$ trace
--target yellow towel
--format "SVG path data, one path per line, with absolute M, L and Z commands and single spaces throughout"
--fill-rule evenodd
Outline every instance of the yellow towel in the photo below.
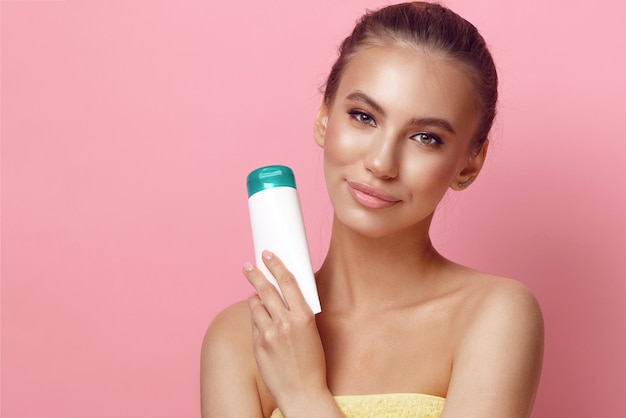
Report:
M 409 418 L 440 418 L 445 402 L 444 398 L 431 395 L 412 393 L 395 393 L 393 394 L 357 395 L 345 396 L 336 396 L 335 399 L 341 411 L 346 418 L 375 418 L 386 417 Z M 273 411 L 271 418 L 284 418 L 278 409 Z

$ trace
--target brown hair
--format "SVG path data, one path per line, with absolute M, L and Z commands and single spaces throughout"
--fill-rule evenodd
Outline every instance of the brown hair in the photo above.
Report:
M 334 100 L 343 71 L 355 54 L 367 47 L 389 45 L 400 45 L 435 53 L 439 53 L 466 66 L 475 86 L 481 117 L 474 138 L 477 148 L 486 140 L 496 114 L 497 90 L 498 80 L 494 62 L 483 38 L 472 24 L 450 10 L 440 5 L 424 2 L 413 2 L 393 5 L 374 11 L 368 11 L 357 23 L 352 33 L 342 43 L 339 49 L 339 56 L 332 68 L 324 87 L 324 103 L 330 107 Z

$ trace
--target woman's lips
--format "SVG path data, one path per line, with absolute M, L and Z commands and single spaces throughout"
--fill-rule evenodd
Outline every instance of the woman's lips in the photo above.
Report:
M 363 183 L 349 182 L 348 180 L 349 191 L 354 199 L 363 206 L 373 209 L 381 209 L 390 207 L 400 202 L 400 200 L 389 194 L 379 189 L 375 188 Z

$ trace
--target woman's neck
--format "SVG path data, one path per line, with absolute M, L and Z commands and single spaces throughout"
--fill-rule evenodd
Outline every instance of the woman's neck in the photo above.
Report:
M 405 304 L 410 304 L 421 290 L 428 289 L 434 280 L 433 267 L 440 266 L 447 261 L 438 254 L 433 247 L 428 234 L 428 225 L 423 226 L 420 230 L 405 231 L 401 234 L 377 238 L 366 237 L 351 230 L 335 219 L 333 225 L 331 241 L 328 254 L 321 268 L 317 273 L 318 290 L 325 310 L 349 311 L 356 312 L 361 308 L 368 309 L 372 306 L 377 306 L 383 309 Z

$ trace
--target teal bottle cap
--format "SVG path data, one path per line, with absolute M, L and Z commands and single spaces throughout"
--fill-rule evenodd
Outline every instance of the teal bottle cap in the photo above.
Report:
M 272 165 L 259 168 L 250 173 L 247 178 L 247 183 L 248 197 L 260 191 L 272 188 L 281 187 L 287 187 L 296 188 L 295 179 L 293 172 L 289 167 L 280 165 Z

